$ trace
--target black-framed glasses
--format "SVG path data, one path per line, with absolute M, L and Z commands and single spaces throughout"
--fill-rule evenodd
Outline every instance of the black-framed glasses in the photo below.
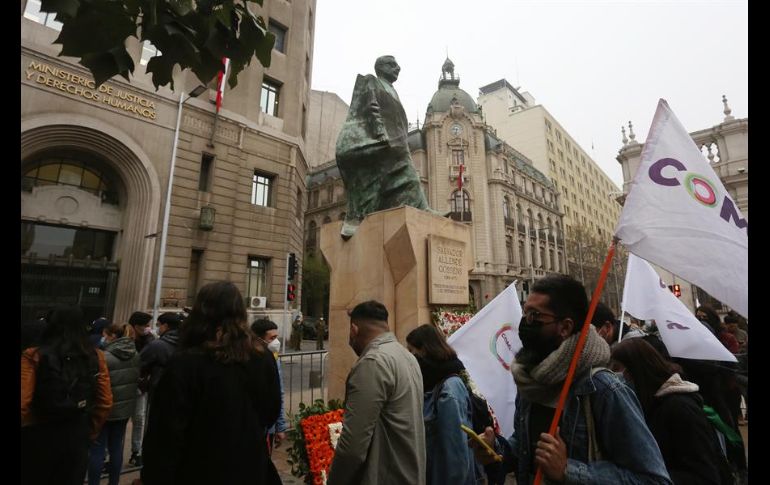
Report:
M 562 319 L 560 316 L 553 314 L 538 311 L 535 310 L 524 313 L 523 317 L 528 324 L 532 324 L 536 322 L 542 325 L 546 325 L 558 322 Z M 543 322 L 540 317 L 553 317 L 554 320 L 547 322 Z

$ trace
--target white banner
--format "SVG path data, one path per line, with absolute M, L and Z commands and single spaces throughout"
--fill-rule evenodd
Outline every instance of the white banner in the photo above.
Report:
M 516 389 L 510 368 L 516 352 L 522 347 L 518 334 L 518 327 L 523 313 L 517 296 L 514 282 L 498 295 L 461 328 L 449 337 L 448 342 L 454 349 L 481 393 L 483 394 L 496 416 L 503 436 L 509 437 L 513 432 Z
M 697 285 L 744 316 L 748 317 L 748 224 L 714 171 L 665 101 L 660 99 L 641 157 L 640 165 L 632 183 L 621 214 L 615 234 L 631 252 Z
M 736 357 L 726 349 L 722 343 L 710 332 L 668 288 L 651 265 L 646 261 L 630 253 L 623 295 L 623 307 L 630 314 L 637 318 L 647 320 L 654 319 L 663 341 L 670 355 L 674 357 L 737 362 Z

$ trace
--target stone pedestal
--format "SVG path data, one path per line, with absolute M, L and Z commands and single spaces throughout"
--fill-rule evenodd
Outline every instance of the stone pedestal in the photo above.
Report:
M 437 241 L 453 240 L 453 248 L 464 247 L 463 251 L 452 250 L 451 259 L 446 259 L 446 264 L 454 266 L 452 273 L 459 273 L 453 284 L 461 281 L 465 288 L 464 301 L 460 300 L 457 304 L 467 304 L 467 275 L 473 268 L 473 259 L 470 228 L 463 224 L 410 207 L 400 207 L 370 214 L 362 223 L 353 237 L 346 242 L 340 237 L 341 222 L 327 223 L 321 227 L 320 248 L 330 268 L 329 342 L 328 399 L 344 399 L 346 377 L 357 357 L 349 345 L 349 319 L 347 312 L 363 301 L 374 300 L 382 302 L 388 308 L 390 329 L 404 346 L 407 333 L 421 324 L 430 323 L 428 239 L 432 236 L 434 259 L 433 265 L 434 299 L 436 294 L 436 283 L 440 284 L 438 272 L 447 269 L 435 256 Z M 449 285 L 440 286 L 456 293 L 456 298 L 463 298 Z

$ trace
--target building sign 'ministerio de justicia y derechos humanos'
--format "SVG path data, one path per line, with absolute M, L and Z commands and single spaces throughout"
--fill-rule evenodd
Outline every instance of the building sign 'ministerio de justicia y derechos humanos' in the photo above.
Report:
M 26 80 L 34 82 L 52 89 L 56 89 L 73 96 L 77 96 L 94 103 L 103 103 L 117 109 L 133 113 L 143 118 L 154 120 L 156 116 L 155 105 L 154 101 L 116 87 L 111 86 L 105 83 L 97 88 L 92 78 L 88 78 L 70 71 L 41 62 L 32 60 L 26 69 L 25 76 Z
M 431 304 L 467 305 L 469 300 L 468 279 L 468 272 L 465 266 L 466 248 L 464 242 L 429 234 L 428 241 L 429 265 L 428 269 L 429 302 Z

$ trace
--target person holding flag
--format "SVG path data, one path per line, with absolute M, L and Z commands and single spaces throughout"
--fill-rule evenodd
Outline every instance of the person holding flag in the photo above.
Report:
M 551 275 L 536 282 L 523 308 L 523 316 L 517 329 L 523 347 L 516 354 L 511 367 L 517 390 L 513 434 L 508 438 L 494 434 L 493 428 L 487 428 L 481 437 L 503 457 L 502 472 L 516 471 L 517 484 L 531 484 L 538 466 L 546 479 L 556 482 L 591 484 L 671 484 L 660 450 L 646 424 L 638 401 L 632 390 L 616 375 L 607 368 L 610 356 L 609 346 L 591 325 L 577 365 L 574 383 L 571 387 L 555 436 L 547 433 L 589 307 L 585 289 L 580 282 L 566 275 Z M 476 444 L 472 443 L 478 460 L 486 464 L 489 460 Z

